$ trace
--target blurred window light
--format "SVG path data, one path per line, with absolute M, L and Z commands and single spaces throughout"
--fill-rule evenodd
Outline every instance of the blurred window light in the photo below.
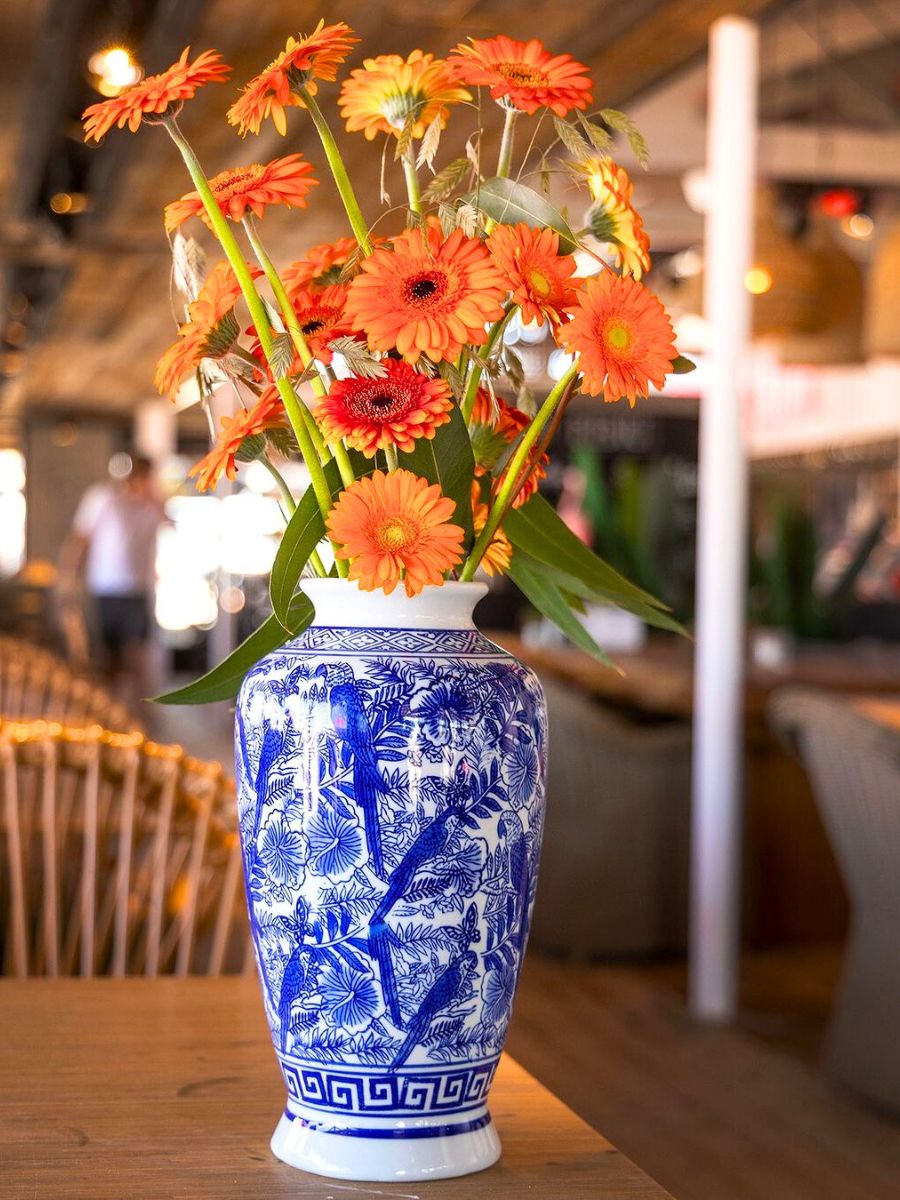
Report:
M 242 473 L 242 481 L 245 487 L 256 494 L 264 495 L 274 492 L 276 487 L 275 481 L 266 466 L 260 460 L 255 460 L 244 466 Z
M 751 267 L 744 276 L 744 288 L 753 295 L 763 295 L 770 291 L 774 282 L 773 276 L 769 268 L 762 264 L 758 264 Z
M 678 350 L 690 352 L 699 352 L 708 351 L 710 344 L 710 335 L 708 322 L 699 313 L 687 312 L 678 317 L 674 323 L 674 328 Z
M 155 608 L 156 620 L 162 629 L 175 632 L 197 627 L 201 628 L 213 626 L 217 618 L 218 609 L 215 591 L 210 582 L 201 576 L 187 577 L 179 575 L 172 575 L 158 579 Z
M 123 46 L 111 46 L 92 54 L 88 62 L 88 69 L 94 78 L 94 86 L 103 96 L 112 97 L 138 82 L 142 76 L 142 70 L 128 49 Z
M 859 212 L 845 217 L 841 221 L 841 229 L 848 236 L 855 239 L 862 240 L 870 238 L 874 232 L 875 224 L 872 218 L 867 214 Z
M 603 256 L 584 249 L 578 248 L 573 255 L 576 265 L 575 275 L 583 279 L 599 273 L 604 267 Z
M 219 565 L 224 571 L 237 576 L 265 575 L 271 570 L 278 544 L 277 535 L 283 530 L 283 519 L 278 503 L 274 498 L 261 496 L 250 492 L 244 492 L 223 498 L 220 505 Z
M 26 502 L 24 494 L 20 491 L 10 491 L 0 495 L 0 573 L 7 575 L 15 574 L 21 569 L 25 556 L 26 534 Z
M 6 494 L 24 491 L 26 480 L 24 456 L 18 450 L 11 448 L 0 449 L 0 494 Z

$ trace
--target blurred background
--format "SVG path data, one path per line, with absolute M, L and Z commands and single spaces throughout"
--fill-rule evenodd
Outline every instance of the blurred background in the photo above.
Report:
M 153 368 L 180 320 L 161 208 L 189 188 L 169 141 L 152 129 L 86 148 L 78 119 L 85 105 L 174 60 L 184 45 L 221 50 L 240 83 L 319 17 L 346 20 L 363 40 L 352 58 L 421 47 L 442 54 L 466 36 L 533 36 L 590 64 L 598 104 L 628 110 L 651 149 L 644 173 L 623 139 L 616 156 L 631 171 L 654 257 L 648 283 L 672 312 L 681 351 L 698 365 L 635 409 L 575 400 L 558 434 L 544 490 L 577 532 L 614 566 L 670 604 L 712 662 L 698 670 L 692 644 L 600 608 L 586 619 L 623 671 L 605 669 L 543 625 L 507 580 L 491 586 L 478 623 L 539 670 L 549 695 L 552 733 L 546 848 L 528 965 L 510 1043 L 521 1062 L 680 1198 L 898 1197 L 900 1193 L 900 479 L 900 5 L 894 0 L 632 0 L 627 4 L 443 0 L 417 7 L 395 0 L 319 5 L 278 0 L 2 0 L 0 7 L 0 720 L 46 718 L 153 737 L 157 764 L 178 760 L 185 810 L 165 876 L 164 916 L 178 915 L 192 878 L 205 871 L 194 951 L 160 935 L 159 969 L 243 969 L 241 941 L 215 919 L 236 897 L 229 705 L 165 710 L 142 698 L 204 672 L 267 616 L 267 578 L 283 523 L 270 477 L 258 462 L 204 496 L 185 477 L 209 445 L 209 418 L 188 384 L 173 405 L 153 393 Z M 711 264 L 709 217 L 718 193 L 708 156 L 711 30 L 722 16 L 746 18 L 758 28 L 758 130 L 735 112 L 736 138 L 754 144 L 751 259 L 729 285 L 750 304 L 750 335 L 734 360 L 720 358 L 723 310 L 710 319 L 711 270 L 729 291 L 728 261 Z M 311 125 L 295 119 L 284 142 L 271 127 L 242 143 L 223 121 L 225 90 L 206 88 L 191 103 L 185 126 L 208 172 L 300 149 L 327 176 Z M 278 264 L 346 231 L 327 183 L 302 217 L 270 209 L 266 244 Z M 7 975 L 48 969 L 16 914 L 7 801 L 0 872 L 0 956 Z M 566 368 L 544 329 L 513 322 L 506 333 L 536 394 Z M 360 137 L 341 136 L 341 145 L 370 221 L 378 215 L 380 156 Z M 713 418 L 701 463 L 700 416 L 712 402 L 735 405 L 739 446 Z M 109 535 L 109 506 L 127 493 L 135 556 Z M 127 589 L 153 597 L 147 612 L 111 609 L 103 596 L 124 573 Z M 23 761 L 17 797 L 27 834 L 40 766 Z M 720 703 L 735 718 L 733 754 L 703 717 Z M 696 623 L 698 531 L 707 521 L 698 556 L 712 599 Z M 100 812 L 114 813 L 128 782 L 113 770 Z M 115 896 L 88 971 L 112 969 L 101 951 L 115 918 Z M 710 605 L 718 594 L 741 613 L 725 630 Z M 84 972 L 75 934 L 59 969 Z M 713 464 L 719 454 L 741 465 L 730 486 Z M 583 205 L 554 175 L 553 203 Z M 450 123 L 441 152 L 451 155 L 466 135 Z M 728 83 L 719 81 L 720 120 L 729 121 Z M 213 402 L 215 420 L 234 402 L 225 388 Z M 161 804 L 159 778 L 137 801 Z M 733 63 L 736 77 L 755 69 L 748 53 Z M 488 115 L 488 139 L 499 137 L 500 111 Z M 715 365 L 738 364 L 724 386 Z M 738 646 L 730 668 L 720 636 Z M 716 566 L 738 561 L 728 582 Z

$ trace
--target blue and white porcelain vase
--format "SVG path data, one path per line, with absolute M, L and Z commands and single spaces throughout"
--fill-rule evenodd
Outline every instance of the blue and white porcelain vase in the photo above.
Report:
M 482 584 L 449 583 L 416 596 L 364 592 L 343 580 L 314 580 L 303 584 L 317 614 L 307 631 L 254 666 L 242 686 L 236 715 L 240 826 L 252 931 L 268 1021 L 289 1095 L 270 1146 L 278 1159 L 318 1174 L 353 1180 L 419 1180 L 460 1175 L 486 1168 L 498 1159 L 501 1147 L 487 1108 L 488 1091 L 503 1045 L 524 950 L 535 889 L 544 810 L 546 715 L 540 684 L 529 670 L 474 629 L 472 609 L 485 590 Z

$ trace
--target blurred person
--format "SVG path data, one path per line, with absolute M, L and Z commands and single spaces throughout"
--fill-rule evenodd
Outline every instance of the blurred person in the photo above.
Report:
M 152 632 L 156 574 L 155 566 L 158 530 L 165 520 L 162 500 L 158 494 L 152 463 L 147 458 L 133 457 L 130 473 L 123 479 L 92 485 L 83 495 L 75 513 L 71 534 L 62 552 L 61 566 L 64 593 L 75 594 L 82 571 L 90 622 L 98 656 L 107 677 L 127 691 L 131 702 L 146 694 L 148 679 L 147 651 Z

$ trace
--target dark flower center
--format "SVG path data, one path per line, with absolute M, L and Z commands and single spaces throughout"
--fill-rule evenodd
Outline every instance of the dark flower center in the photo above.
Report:
M 320 319 L 313 319 L 302 325 L 302 331 L 306 337 L 318 332 L 324 328 L 324 321 Z
M 418 300 L 424 300 L 429 298 L 434 295 L 437 290 L 437 283 L 432 279 L 424 278 L 412 283 L 410 290 L 413 297 Z
M 396 403 L 396 397 L 389 395 L 391 394 L 382 393 L 371 396 L 368 402 L 370 406 L 379 411 L 391 408 Z

